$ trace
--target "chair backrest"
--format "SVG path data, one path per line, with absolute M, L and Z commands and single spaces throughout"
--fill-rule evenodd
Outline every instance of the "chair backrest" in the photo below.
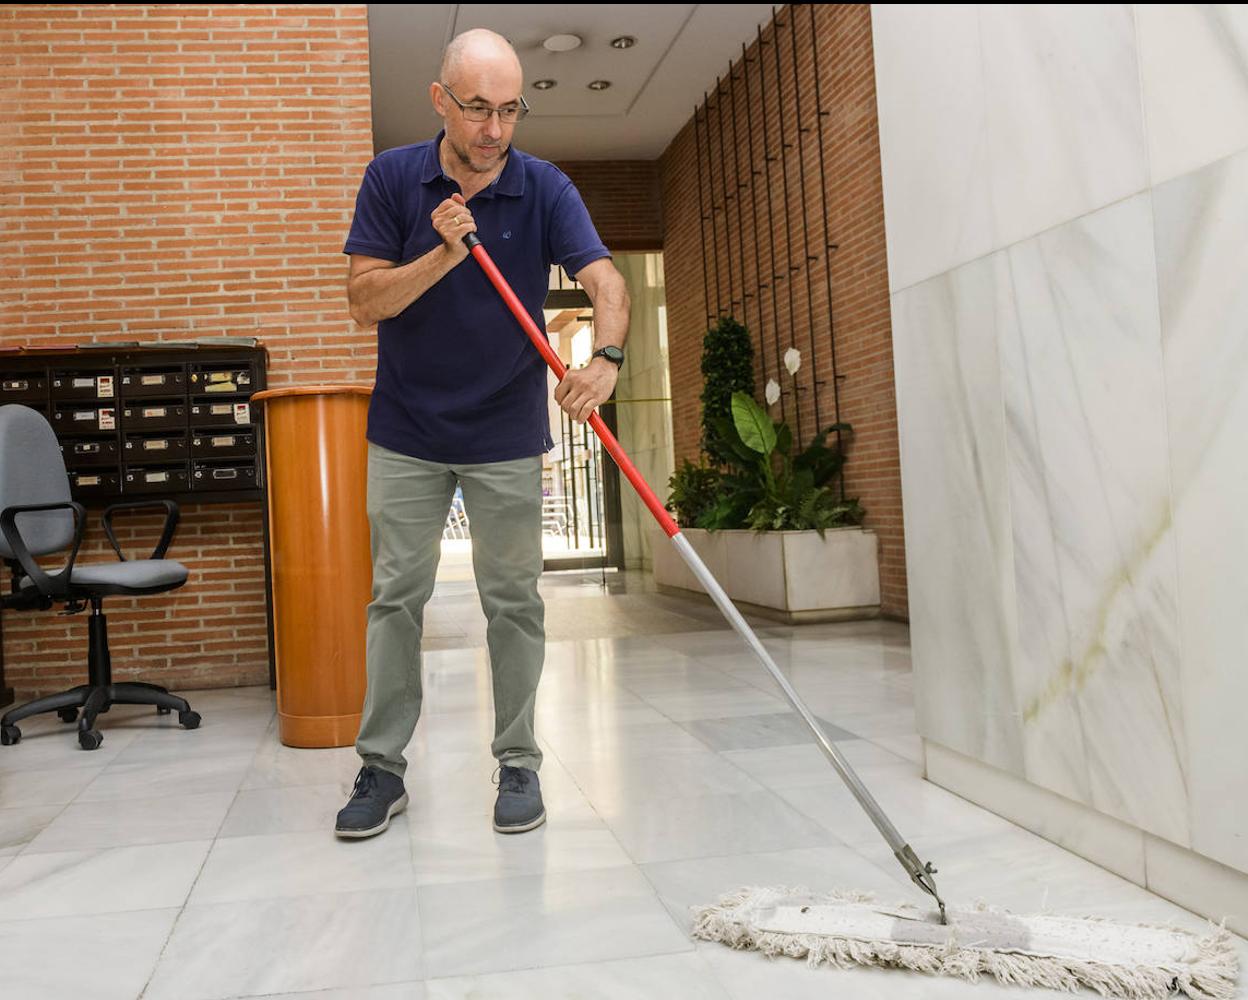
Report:
M 21 404 L 0 405 L 0 511 L 11 506 L 68 502 L 72 497 L 63 457 L 55 433 L 46 419 L 37 411 Z M 45 555 L 68 547 L 74 536 L 74 516 L 70 510 L 20 514 L 16 523 L 32 555 Z M 14 554 L 0 533 L 0 558 L 13 558 Z

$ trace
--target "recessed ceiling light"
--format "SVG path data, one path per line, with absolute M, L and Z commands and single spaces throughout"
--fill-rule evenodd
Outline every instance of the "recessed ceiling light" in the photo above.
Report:
M 573 34 L 555 34 L 544 40 L 543 47 L 552 52 L 565 52 L 574 50 L 582 45 L 582 38 Z
M 535 81 L 532 85 L 535 90 L 549 90 L 557 85 L 557 81 L 550 79 L 543 79 Z
M 633 36 L 624 35 L 613 39 L 610 42 L 611 47 L 618 49 L 627 49 L 633 47 L 637 41 Z
M 601 91 L 607 89 L 612 85 L 610 81 L 604 80 L 596 80 L 591 82 L 587 85 L 590 90 Z

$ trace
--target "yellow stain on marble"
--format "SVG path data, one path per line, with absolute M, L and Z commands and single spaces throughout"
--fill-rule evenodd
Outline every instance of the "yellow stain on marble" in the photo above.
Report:
M 1172 508 L 1167 502 L 1157 528 L 1151 532 L 1146 541 L 1129 561 L 1127 566 L 1116 574 L 1113 584 L 1098 605 L 1096 619 L 1097 625 L 1093 640 L 1077 661 L 1064 660 L 1049 679 L 1043 690 L 1027 702 L 1023 709 L 1022 716 L 1024 725 L 1035 720 L 1069 693 L 1078 693 L 1090 677 L 1108 658 L 1105 635 L 1111 608 L 1127 588 L 1132 585 L 1140 569 L 1151 556 L 1172 526 Z

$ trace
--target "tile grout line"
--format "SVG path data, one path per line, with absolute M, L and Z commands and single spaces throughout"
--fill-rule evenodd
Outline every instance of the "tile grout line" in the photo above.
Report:
M 272 726 L 271 718 L 258 742 L 247 770 L 239 779 L 239 787 L 236 787 L 230 804 L 223 813 L 215 833 L 210 839 L 209 846 L 180 906 L 141 990 L 135 1000 L 144 1000 L 160 966 L 197 885 L 220 837 L 231 811 L 238 800 L 242 784 L 263 749 L 264 739 Z M 272 715 L 276 718 L 276 707 Z

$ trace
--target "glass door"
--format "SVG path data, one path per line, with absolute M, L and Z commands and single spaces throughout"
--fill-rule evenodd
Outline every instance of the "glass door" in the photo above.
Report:
M 577 424 L 552 400 L 556 382 L 551 372 L 549 412 L 551 431 L 556 446 L 545 458 L 543 476 L 543 550 L 547 569 L 593 568 L 624 565 L 618 470 L 587 423 Z M 574 369 L 588 362 L 594 343 L 593 314 L 588 295 L 556 269 L 544 312 L 550 342 L 566 366 Z M 615 420 L 614 405 L 604 405 L 598 409 L 607 425 L 614 430 Z

